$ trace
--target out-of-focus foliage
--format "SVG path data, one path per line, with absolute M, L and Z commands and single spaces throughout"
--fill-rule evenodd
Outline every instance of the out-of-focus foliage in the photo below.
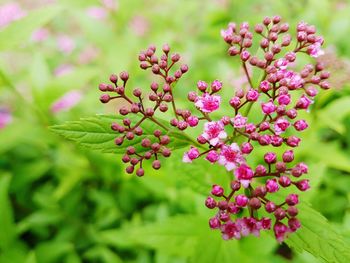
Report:
M 336 236 L 341 235 L 350 243 L 350 138 L 350 61 L 350 6 L 348 1 L 325 0 L 283 1 L 234 1 L 226 0 L 180 1 L 130 0 L 109 1 L 87 0 L 62 1 L 18 0 L 18 4 L 26 15 L 0 29 L 0 117 L 7 116 L 6 122 L 0 122 L 0 262 L 52 263 L 57 262 L 150 262 L 166 263 L 199 262 L 319 262 L 324 260 L 344 263 L 342 257 L 332 251 L 329 240 L 318 240 L 324 236 L 322 219 L 315 227 L 315 241 L 308 251 L 321 256 L 317 259 L 299 248 L 301 242 L 296 235 L 287 242 L 296 249 L 277 244 L 271 236 L 265 235 L 260 238 L 249 237 L 241 241 L 223 242 L 218 233 L 211 232 L 206 224 L 210 213 L 203 205 L 205 195 L 209 192 L 212 182 L 225 182 L 227 178 L 213 167 L 200 161 L 189 166 L 181 163 L 181 150 L 175 152 L 160 171 L 149 170 L 143 178 L 126 175 L 119 156 L 95 152 L 78 146 L 51 132 L 48 126 L 96 114 L 113 114 L 117 105 L 106 107 L 99 103 L 97 85 L 112 73 L 128 70 L 131 76 L 129 86 L 147 87 L 151 80 L 150 75 L 138 69 L 137 53 L 152 43 L 159 46 L 165 42 L 182 55 L 191 69 L 177 86 L 176 95 L 186 105 L 186 94 L 198 79 L 208 80 L 221 79 L 229 95 L 238 85 L 245 85 L 238 68 L 233 59 L 225 55 L 225 45 L 220 37 L 220 30 L 230 21 L 257 23 L 265 16 L 279 14 L 293 26 L 301 19 L 314 24 L 326 40 L 326 55 L 322 57 L 332 74 L 332 89 L 320 95 L 311 112 L 304 115 L 311 127 L 304 135 L 302 145 L 298 151 L 298 158 L 310 164 L 311 191 L 305 193 L 303 198 L 328 219 Z M 75 101 L 72 105 L 62 104 L 62 96 L 73 90 Z M 0 7 L 10 2 L 1 0 Z

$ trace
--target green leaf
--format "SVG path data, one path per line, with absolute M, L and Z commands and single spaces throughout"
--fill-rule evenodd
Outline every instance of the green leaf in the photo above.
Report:
M 326 218 L 306 204 L 299 204 L 300 212 L 298 216 L 303 226 L 296 232 L 290 235 L 291 236 L 284 241 L 299 252 L 306 251 L 310 253 L 317 258 L 319 258 L 326 262 L 332 262 L 341 263 L 350 262 L 350 245 L 345 240 L 328 222 Z
M 27 42 L 27 41 L 35 29 L 37 29 L 51 20 L 63 10 L 58 5 L 42 8 L 31 12 L 24 18 L 19 20 L 12 23 L 2 31 L 0 33 L 0 50 L 3 50 L 15 48 L 17 46 Z
M 0 241 L 0 249 L 5 250 L 9 249 L 16 238 L 16 231 L 14 222 L 13 218 L 13 214 L 12 210 L 8 196 L 8 191 L 10 180 L 10 175 L 1 175 L 0 178 L 0 224 L 1 228 Z
M 52 126 L 51 130 L 61 135 L 70 140 L 72 140 L 83 146 L 94 150 L 98 150 L 107 153 L 113 153 L 122 154 L 125 152 L 125 148 L 129 146 L 134 146 L 140 153 L 145 151 L 148 149 L 142 148 L 140 144 L 141 140 L 153 134 L 153 132 L 156 128 L 161 130 L 165 135 L 166 131 L 151 121 L 147 119 L 140 125 L 143 130 L 143 136 L 136 136 L 132 141 L 125 140 L 122 146 L 119 147 L 115 145 L 114 140 L 120 134 L 110 129 L 112 122 L 121 121 L 123 118 L 119 116 L 97 115 L 96 116 L 82 119 L 78 121 L 71 121 L 64 123 L 66 124 Z M 185 135 L 180 132 L 175 131 L 171 131 L 167 133 L 171 136 L 171 141 L 168 146 L 171 149 L 177 149 L 185 147 L 191 142 Z M 131 116 L 132 123 L 134 124 L 141 118 L 136 118 L 135 116 Z

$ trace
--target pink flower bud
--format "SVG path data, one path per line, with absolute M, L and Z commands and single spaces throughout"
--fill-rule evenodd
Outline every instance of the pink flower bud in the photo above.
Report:
M 295 122 L 293 126 L 294 126 L 294 128 L 298 131 L 302 131 L 308 128 L 308 125 L 306 121 L 304 120 L 299 120 Z
M 246 99 L 249 101 L 257 101 L 259 97 L 259 95 L 258 91 L 254 89 L 250 89 L 247 93 L 246 95 Z
M 299 181 L 295 183 L 296 186 L 299 190 L 304 191 L 308 190 L 310 188 L 309 181 L 308 179 L 304 179 L 304 180 Z
M 268 115 L 272 113 L 276 110 L 276 106 L 274 104 L 272 100 L 268 101 L 270 102 L 264 103 L 261 104 L 262 110 L 264 114 L 268 114 Z
M 222 86 L 222 82 L 221 82 L 218 80 L 214 80 L 211 84 L 211 88 L 213 92 L 219 92 L 217 91 L 221 90 Z
M 264 155 L 264 159 L 267 164 L 271 164 L 276 162 L 277 157 L 275 153 L 269 152 Z
M 245 143 L 242 143 L 241 148 L 242 153 L 244 154 L 248 154 L 252 152 L 253 148 L 254 147 L 250 144 L 252 143 L 247 142 L 243 142 Z
M 205 202 L 205 205 L 210 209 L 212 209 L 216 207 L 216 202 L 213 198 L 209 196 L 209 198 L 208 196 Z
M 190 127 L 194 127 L 198 125 L 199 121 L 198 117 L 191 115 L 193 116 L 191 116 L 187 118 L 187 122 Z
M 214 163 L 219 159 L 219 155 L 216 151 L 212 150 L 210 151 L 209 151 L 206 157 L 206 161 L 207 160 L 212 163 Z
M 249 199 L 245 195 L 239 194 L 241 195 L 237 195 L 235 198 L 236 205 L 239 207 L 245 207 L 248 203 Z
M 268 179 L 266 182 L 266 188 L 269 193 L 273 193 L 278 191 L 279 190 L 279 186 L 277 182 L 276 183 L 276 179 Z
M 200 154 L 197 148 L 192 146 L 190 150 L 188 152 L 184 153 L 183 158 L 183 162 L 187 163 L 191 163 L 194 160 L 198 158 Z
M 211 193 L 215 196 L 219 197 L 223 196 L 224 192 L 224 190 L 221 186 L 217 185 L 214 185 L 213 184 L 212 189 Z

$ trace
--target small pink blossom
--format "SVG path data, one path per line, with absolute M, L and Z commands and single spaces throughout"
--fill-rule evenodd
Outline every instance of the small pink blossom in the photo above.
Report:
M 149 22 L 146 18 L 146 17 L 139 15 L 137 15 L 132 18 L 130 22 L 130 27 L 135 35 L 141 37 L 145 35 L 149 29 L 150 25 L 149 26 Z
M 8 25 L 12 22 L 20 19 L 26 15 L 26 12 L 21 9 L 21 8 L 18 3 L 12 2 L 14 3 L 8 3 L 4 5 L 0 6 L 0 29 L 3 28 Z
M 321 44 L 317 42 L 311 45 L 307 48 L 307 52 L 311 57 L 315 57 L 316 58 L 325 54 L 325 53 L 321 48 Z
M 278 135 L 286 131 L 286 130 L 290 125 L 289 121 L 287 119 L 280 117 L 282 118 L 280 118 L 275 122 L 274 127 L 275 133 Z
M 32 40 L 35 42 L 42 42 L 46 40 L 49 36 L 49 32 L 48 29 L 44 28 L 41 28 L 37 29 L 37 30 L 33 32 L 32 36 Z
M 57 77 L 65 75 L 70 73 L 74 70 L 74 66 L 70 64 L 63 64 L 59 66 L 54 70 L 54 75 Z
M 287 68 L 288 62 L 285 58 L 281 58 L 281 59 L 276 60 L 274 64 L 274 66 L 280 69 L 282 69 L 282 70 Z
M 278 242 L 281 243 L 283 242 L 287 235 L 290 231 L 288 227 L 282 223 L 281 222 L 277 222 L 274 226 L 274 230 L 275 236 Z
M 221 121 L 215 122 L 211 121 L 213 122 L 209 122 L 205 123 L 204 128 L 204 132 L 202 135 L 202 137 L 206 139 L 211 145 L 216 146 L 220 141 L 221 140 L 226 139 L 227 135 L 227 134 L 224 129 L 224 125 Z
M 88 16 L 97 20 L 104 20 L 107 16 L 108 14 L 106 9 L 102 7 L 94 6 L 90 7 L 86 10 L 86 13 Z
M 198 158 L 200 154 L 198 149 L 195 147 L 191 147 L 191 149 L 189 151 L 184 153 L 182 161 L 186 163 L 190 163 L 194 160 Z
M 200 97 L 198 97 L 196 102 L 195 105 L 197 107 L 203 112 L 208 113 L 210 113 L 214 111 L 219 109 L 221 101 L 221 97 L 216 95 L 211 95 L 207 93 L 205 93 Z
M 277 182 L 276 183 L 276 179 L 268 179 L 266 182 L 266 188 L 269 193 L 273 193 L 278 191 L 279 190 L 279 186 Z
M 237 180 L 239 180 L 243 187 L 246 188 L 248 187 L 253 177 L 254 173 L 252 169 L 247 165 L 246 164 L 242 164 L 235 170 L 234 174 Z
M 70 36 L 66 35 L 60 35 L 57 39 L 57 41 L 58 49 L 62 52 L 66 54 L 69 54 L 74 50 L 75 46 L 75 42 Z
M 244 128 L 247 123 L 247 118 L 242 116 L 241 114 L 237 114 L 234 118 L 231 119 L 232 125 L 233 123 L 234 128 Z
M 8 110 L 4 109 L 0 109 L 0 129 L 1 129 L 5 128 L 8 124 L 12 122 L 12 116 L 10 112 Z
M 295 129 L 298 131 L 302 131 L 308 128 L 308 123 L 304 120 L 299 120 L 295 122 L 294 125 Z
M 82 94 L 80 91 L 74 90 L 69 92 L 68 92 L 65 94 L 60 98 L 54 102 L 51 106 L 51 110 L 53 113 L 57 113 L 61 111 L 66 111 L 70 109 L 76 105 L 82 98 Z
M 218 162 L 221 165 L 225 166 L 225 168 L 229 171 L 230 171 L 236 168 L 237 164 L 243 162 L 243 158 L 239 147 L 236 143 L 232 143 L 231 145 L 224 145 L 221 147 L 220 156 Z

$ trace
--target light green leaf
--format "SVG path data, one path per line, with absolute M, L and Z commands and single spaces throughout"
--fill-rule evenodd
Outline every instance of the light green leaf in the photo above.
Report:
M 350 262 L 350 244 L 346 242 L 344 238 L 333 228 L 321 214 L 306 204 L 299 204 L 300 212 L 298 217 L 301 221 L 303 227 L 284 241 L 299 252 L 306 251 L 310 253 L 317 258 L 319 258 L 326 262 L 330 262 L 341 263 Z
M 74 141 L 83 146 L 106 153 L 116 153 L 121 154 L 125 152 L 125 148 L 129 146 L 134 146 L 140 152 L 146 151 L 146 149 L 141 147 L 140 144 L 141 140 L 146 137 L 153 134 L 153 132 L 156 128 L 162 130 L 163 134 L 167 132 L 158 126 L 150 120 L 146 120 L 140 125 L 143 130 L 143 135 L 135 137 L 132 141 L 125 140 L 122 146 L 119 147 L 115 145 L 114 140 L 120 134 L 110 129 L 112 122 L 121 122 L 122 117 L 118 116 L 98 115 L 89 118 L 84 118 L 79 121 L 71 121 L 61 125 L 56 125 L 51 127 L 51 130 L 69 139 Z M 190 143 L 189 139 L 181 133 L 176 131 L 171 131 L 167 133 L 171 135 L 171 141 L 168 146 L 171 149 L 176 149 L 185 147 Z M 140 119 L 131 116 L 132 123 L 134 124 Z
M 61 12 L 63 10 L 58 6 L 51 6 L 36 10 L 31 12 L 24 18 L 19 20 L 12 23 L 2 31 L 0 33 L 0 50 L 12 49 L 22 44 L 27 42 L 34 30 L 40 27 L 48 22 Z

